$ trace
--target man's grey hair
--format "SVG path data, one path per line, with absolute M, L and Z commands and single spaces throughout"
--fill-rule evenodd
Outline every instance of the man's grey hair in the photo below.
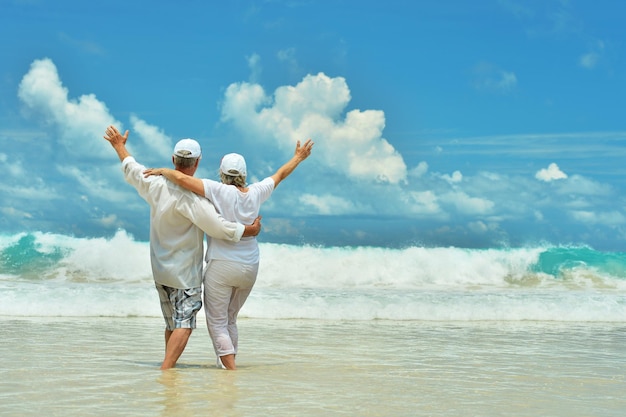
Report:
M 173 155 L 174 159 L 174 165 L 179 168 L 188 168 L 193 166 L 199 158 L 190 158 L 182 157 L 178 155 Z

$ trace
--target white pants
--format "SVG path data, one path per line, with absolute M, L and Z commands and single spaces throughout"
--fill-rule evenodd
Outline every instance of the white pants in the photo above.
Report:
M 259 264 L 246 264 L 233 261 L 217 260 L 212 260 L 207 264 L 204 274 L 204 306 L 208 330 L 214 347 L 215 352 L 218 357 L 237 353 L 238 342 L 237 317 L 240 310 L 244 304 L 254 285 L 257 276 Z

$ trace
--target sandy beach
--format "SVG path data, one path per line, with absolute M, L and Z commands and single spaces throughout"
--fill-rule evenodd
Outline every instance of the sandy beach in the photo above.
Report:
M 178 416 L 201 415 L 243 416 L 547 416 L 623 416 L 626 411 L 626 360 L 623 355 L 626 327 L 614 324 L 536 323 L 442 323 L 432 322 L 280 320 L 245 319 L 240 322 L 241 336 L 238 372 L 216 370 L 208 336 L 204 327 L 197 328 L 177 368 L 163 373 L 157 369 L 162 358 L 162 320 L 155 318 L 3 318 L 0 333 L 3 365 L 0 369 L 0 416 Z

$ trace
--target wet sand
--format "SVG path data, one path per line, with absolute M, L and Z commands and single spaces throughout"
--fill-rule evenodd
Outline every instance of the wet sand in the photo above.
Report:
M 248 416 L 582 416 L 621 417 L 626 414 L 626 356 L 626 328 L 623 324 L 526 322 L 460 322 L 271 320 L 249 319 L 240 320 L 240 348 L 237 372 L 218 370 L 205 327 L 196 329 L 176 369 L 164 372 L 158 370 L 163 352 L 163 320 L 156 318 L 0 318 L 0 322 L 0 352 L 4 361 L 0 369 L 0 416 L 184 416 L 195 415 Z

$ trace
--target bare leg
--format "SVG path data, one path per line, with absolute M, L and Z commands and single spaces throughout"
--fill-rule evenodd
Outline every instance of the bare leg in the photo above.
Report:
M 165 349 L 167 352 L 167 345 L 170 337 L 173 331 L 165 329 Z
M 235 359 L 235 355 L 233 354 L 227 354 L 229 355 L 220 356 L 220 359 L 223 365 L 229 370 L 236 370 Z
M 161 370 L 169 369 L 175 366 L 177 361 L 182 354 L 185 348 L 192 331 L 192 329 L 186 328 L 181 328 L 170 332 L 166 331 L 166 351 L 164 360 L 161 367 Z

